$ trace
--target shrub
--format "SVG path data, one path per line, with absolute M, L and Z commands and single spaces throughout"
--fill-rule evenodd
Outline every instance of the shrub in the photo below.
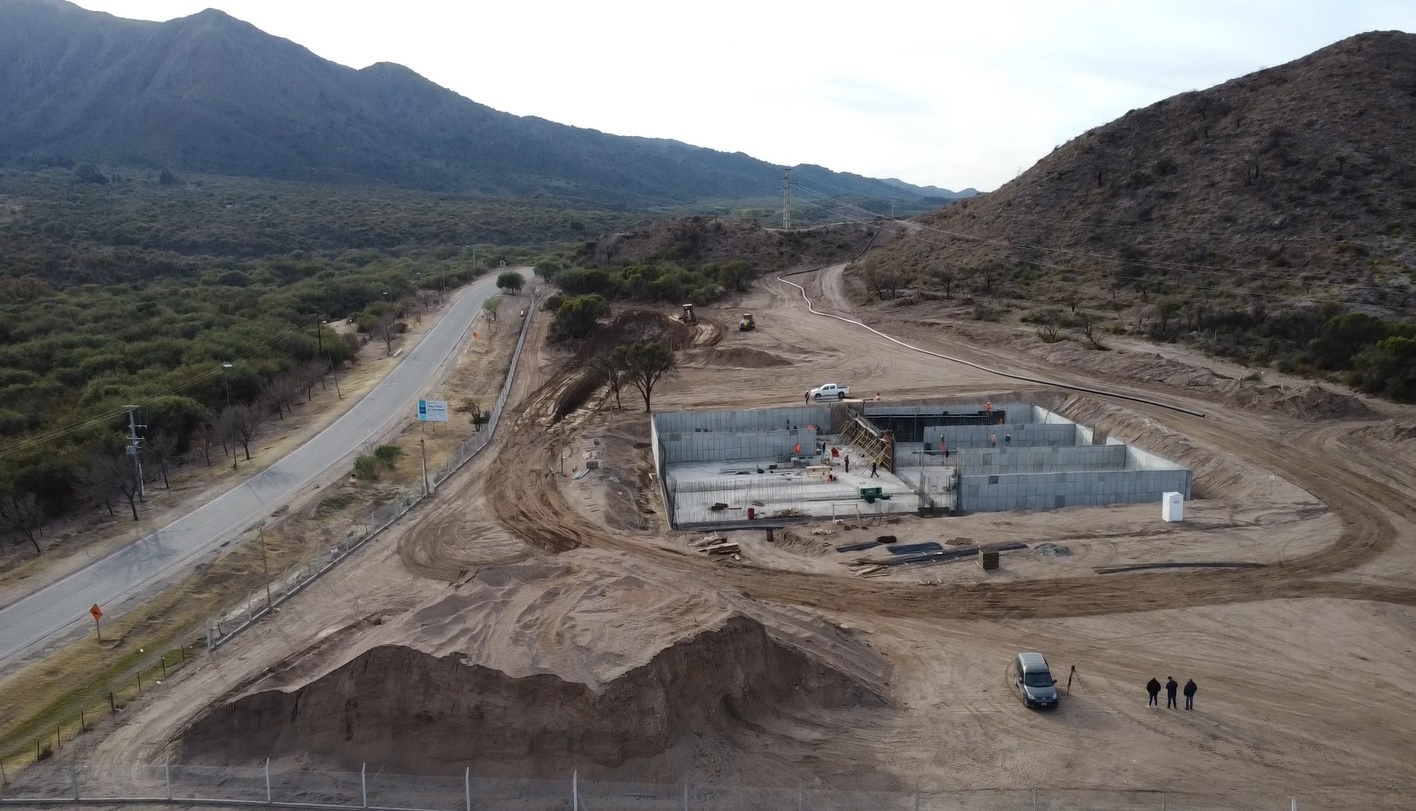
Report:
M 377 480 L 382 466 L 378 458 L 372 455 L 367 454 L 358 456 L 355 461 L 353 467 L 354 474 L 361 480 Z
M 404 453 L 400 447 L 393 445 L 380 445 L 374 451 L 373 456 L 382 464 L 389 467 L 393 466 L 396 462 Z

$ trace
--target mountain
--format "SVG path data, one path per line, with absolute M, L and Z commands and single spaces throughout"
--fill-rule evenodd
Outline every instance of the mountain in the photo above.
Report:
M 884 178 L 883 182 L 900 189 L 922 193 L 928 196 L 947 200 L 962 199 L 977 196 L 980 191 L 971 187 L 956 191 L 934 186 L 919 187 L 896 178 Z
M 915 228 L 860 262 L 863 273 L 898 268 L 919 279 L 947 279 L 959 289 L 984 291 L 992 297 L 1057 302 L 1057 293 L 1071 289 L 1109 309 L 1169 296 L 1258 322 L 1282 305 L 1338 302 L 1381 317 L 1410 317 L 1416 310 L 1416 139 L 1416 34 L 1375 32 L 1351 37 L 1293 62 L 1157 102 L 1073 138 L 999 190 L 919 217 Z
M 724 153 L 669 140 L 619 136 L 496 111 L 428 81 L 404 67 L 383 62 L 357 71 L 319 58 L 305 48 L 214 10 L 162 23 L 128 20 L 90 11 L 60 0 L 5 0 L 0 3 L 0 162 L 29 164 L 75 160 L 169 168 L 177 172 L 228 174 L 303 180 L 373 182 L 411 188 L 490 194 L 580 197 L 639 206 L 781 196 L 782 168 L 739 153 Z M 930 190 L 804 166 L 833 194 L 923 201 Z

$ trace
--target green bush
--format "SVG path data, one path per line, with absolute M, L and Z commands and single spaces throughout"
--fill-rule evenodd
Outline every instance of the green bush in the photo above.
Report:
M 392 445 L 380 445 L 374 451 L 373 456 L 382 464 L 388 467 L 392 467 L 398 459 L 402 457 L 404 452 L 400 447 Z
M 383 466 L 379 459 L 372 455 L 367 454 L 358 456 L 355 461 L 353 467 L 354 474 L 361 480 L 378 480 L 380 472 Z

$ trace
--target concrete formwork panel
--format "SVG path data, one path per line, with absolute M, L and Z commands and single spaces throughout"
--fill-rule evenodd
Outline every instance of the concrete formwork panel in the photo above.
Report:
M 983 448 L 989 447 L 990 437 L 996 437 L 997 446 L 1069 446 L 1077 444 L 1076 424 L 1054 425 L 1031 423 L 1007 423 L 994 426 L 931 426 L 924 428 L 923 441 L 926 448 L 938 449 L 941 436 L 948 441 L 950 449 Z M 1005 442 L 1005 436 L 1011 436 L 1011 442 Z
M 1189 470 L 1131 472 L 1124 471 L 962 476 L 959 485 L 959 509 L 975 512 L 986 512 L 1022 509 L 1052 509 L 1069 507 L 1154 502 L 1159 503 L 1164 492 L 1181 491 L 1188 485 Z
M 698 462 L 765 460 L 781 462 L 794 455 L 813 455 L 816 447 L 817 433 L 803 428 L 796 430 L 768 430 L 752 432 L 706 432 L 674 433 L 659 436 L 665 451 L 665 461 L 670 464 Z
M 1072 447 L 1045 446 L 1032 448 L 1002 447 L 987 449 L 974 449 L 961 451 L 957 463 L 964 475 L 1034 473 L 1049 473 L 1100 470 L 1122 471 L 1126 469 L 1127 454 L 1124 446 L 1090 446 Z
M 822 433 L 832 432 L 832 408 L 824 405 L 817 406 L 735 411 L 715 411 L 659 413 L 654 415 L 654 420 L 661 435 L 665 436 L 675 433 L 714 432 L 743 432 L 803 428 L 808 425 L 814 425 Z

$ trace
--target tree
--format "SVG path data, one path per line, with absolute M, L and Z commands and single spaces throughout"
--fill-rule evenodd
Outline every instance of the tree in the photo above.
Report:
M 95 500 L 105 504 L 113 512 L 111 502 L 114 497 L 120 495 L 128 502 L 135 522 L 140 519 L 136 507 L 141 491 L 132 459 L 124 453 L 99 451 L 92 454 L 80 472 L 81 489 Z
M 13 492 L 8 494 L 0 505 L 0 529 L 14 532 L 32 544 L 38 556 L 42 551 L 37 539 L 45 517 L 44 505 L 33 492 Z
M 1047 309 L 1039 313 L 1034 320 L 1039 325 L 1038 334 L 1045 343 L 1056 343 L 1060 340 L 1059 331 L 1060 320 L 1058 311 Z
M 171 172 L 165 168 L 161 170 L 158 180 L 159 185 L 165 187 L 177 185 L 178 181 L 177 177 Z
M 1182 302 L 1172 297 L 1167 297 L 1159 300 L 1156 305 L 1157 311 L 1157 337 L 1170 338 L 1170 321 L 1182 308 Z
M 556 274 L 560 272 L 562 268 L 560 264 L 551 260 L 546 260 L 536 264 L 534 268 L 534 274 L 538 277 L 549 283 L 553 280 Z
M 591 364 L 591 371 L 603 380 L 615 396 L 617 409 L 622 409 L 620 398 L 621 390 L 625 380 L 625 356 L 627 347 L 622 345 L 613 349 L 604 351 L 597 355 Z
M 598 319 L 609 315 L 610 307 L 604 297 L 597 294 L 590 294 L 565 298 L 555 312 L 556 330 L 561 336 L 575 339 L 587 337 L 594 329 Z
M 92 163 L 82 163 L 74 168 L 74 178 L 76 182 L 103 185 L 109 183 L 109 178 Z
M 866 280 L 878 300 L 882 301 L 887 297 L 893 300 L 898 295 L 898 289 L 904 280 L 901 274 L 892 270 L 880 269 L 874 269 L 866 272 Z
M 935 272 L 936 279 L 945 288 L 945 299 L 952 299 L 952 286 L 957 280 L 957 275 L 952 269 L 942 269 Z
M 250 444 L 259 438 L 268 419 L 265 413 L 252 405 L 236 405 L 222 412 L 222 416 L 227 433 L 233 443 L 241 445 L 247 462 L 251 459 Z
M 190 436 L 191 447 L 203 455 L 207 467 L 211 466 L 211 448 L 216 442 L 216 431 L 212 424 L 208 423 L 201 426 L 194 430 Z
M 634 343 L 623 346 L 623 377 L 640 391 L 644 399 L 646 412 L 651 412 L 651 397 L 653 388 L 665 376 L 675 372 L 677 368 L 676 358 L 672 350 L 657 342 Z
M 283 420 L 284 414 L 299 397 L 303 386 L 301 382 L 294 375 L 286 373 L 276 376 L 267 385 L 262 394 L 262 399 L 274 406 L 279 418 Z
M 292 373 L 293 378 L 305 392 L 307 403 L 312 401 L 313 395 L 313 388 L 317 383 L 323 390 L 325 386 L 325 379 L 328 372 L 328 363 L 323 357 L 305 362 L 295 369 Z
M 386 350 L 386 355 L 391 357 L 392 353 L 391 345 L 398 317 L 396 309 L 390 307 L 378 316 L 374 324 L 374 332 L 384 339 Z
M 470 422 L 476 431 L 480 431 L 485 426 L 489 420 L 490 414 L 482 408 L 478 402 L 473 398 L 466 398 L 454 409 L 458 413 L 463 413 L 468 415 Z
M 169 469 L 172 462 L 177 457 L 178 445 L 178 438 L 173 434 L 164 430 L 159 430 L 154 432 L 144 440 L 142 447 L 143 455 L 157 466 L 163 481 L 164 489 L 170 489 L 169 476 Z
M 498 311 L 502 305 L 504 300 L 501 296 L 492 296 L 484 300 L 482 307 L 490 321 L 496 321 Z
M 504 271 L 497 276 L 496 284 L 498 288 L 503 290 L 510 294 L 516 294 L 520 292 L 524 286 L 525 280 L 520 272 L 510 271 Z

